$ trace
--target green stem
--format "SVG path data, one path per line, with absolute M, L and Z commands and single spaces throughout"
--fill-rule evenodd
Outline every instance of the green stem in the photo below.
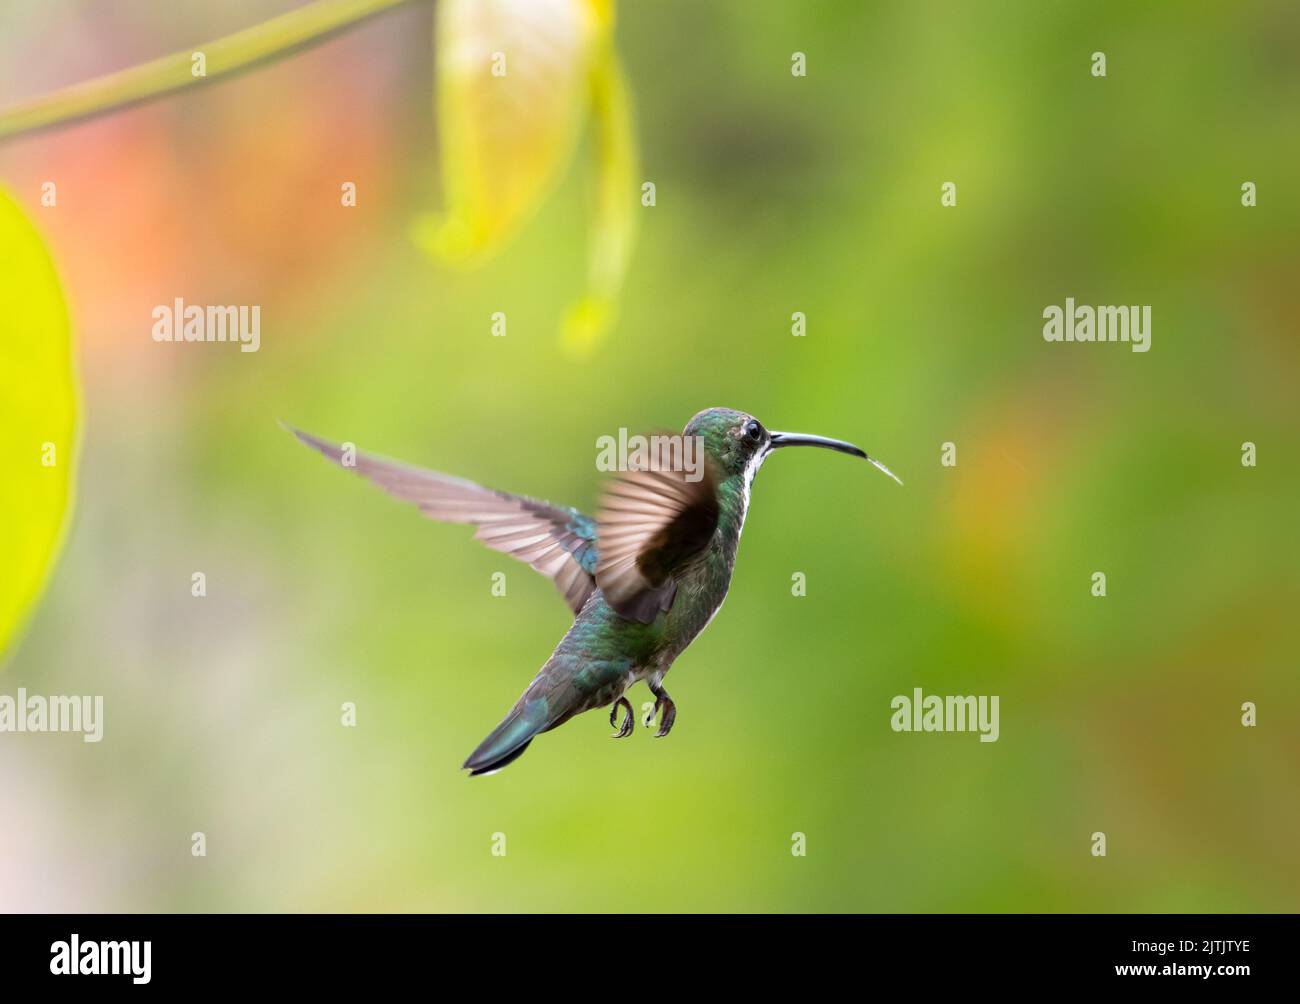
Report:
M 318 0 L 220 39 L 0 109 L 0 142 L 34 131 L 60 126 L 163 96 L 178 90 L 214 81 L 318 43 L 365 20 L 413 0 Z M 204 53 L 206 76 L 193 75 L 193 56 Z

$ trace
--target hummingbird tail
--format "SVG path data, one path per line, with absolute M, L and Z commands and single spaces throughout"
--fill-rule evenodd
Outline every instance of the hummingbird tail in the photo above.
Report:
M 522 755 L 531 743 L 531 738 L 509 753 L 494 761 L 487 762 L 480 766 L 472 767 L 468 761 L 465 766 L 471 770 L 469 776 L 485 776 L 499 771 Z
M 515 707 L 497 727 L 479 745 L 462 766 L 470 772 L 470 776 L 480 776 L 493 773 L 505 767 L 523 754 L 535 736 L 547 727 L 546 700 L 530 700 Z

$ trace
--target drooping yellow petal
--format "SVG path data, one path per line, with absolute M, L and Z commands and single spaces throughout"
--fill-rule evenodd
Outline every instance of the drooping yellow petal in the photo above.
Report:
M 604 47 L 592 69 L 591 90 L 595 184 L 590 212 L 588 255 L 588 284 L 586 292 L 568 311 L 560 331 L 563 346 L 577 356 L 589 353 L 615 321 L 618 300 L 636 232 L 638 190 L 636 186 L 637 151 L 630 98 L 613 44 Z
M 76 384 L 73 369 L 68 312 L 53 263 L 36 229 L 6 192 L 0 189 L 0 455 L 4 466 L 0 481 L 0 654 L 5 651 L 25 621 L 44 584 L 60 543 L 73 484 L 76 456 Z
M 472 265 L 498 249 L 532 213 L 557 182 L 572 157 L 588 107 L 592 64 L 605 46 L 611 30 L 611 11 L 606 0 L 439 0 L 436 22 L 436 108 L 444 183 L 445 213 L 417 222 L 416 239 L 442 260 Z

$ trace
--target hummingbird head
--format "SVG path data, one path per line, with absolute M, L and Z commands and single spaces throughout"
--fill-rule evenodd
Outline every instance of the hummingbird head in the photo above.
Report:
M 819 447 L 849 454 L 866 460 L 897 482 L 903 484 L 891 471 L 860 448 L 848 442 L 810 434 L 770 431 L 752 415 L 727 408 L 711 408 L 698 413 L 687 424 L 683 435 L 700 437 L 706 453 L 725 475 L 744 475 L 747 484 L 773 450 L 794 446 Z

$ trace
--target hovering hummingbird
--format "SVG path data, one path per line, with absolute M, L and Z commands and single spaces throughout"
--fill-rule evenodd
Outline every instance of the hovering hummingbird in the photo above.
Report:
M 753 416 L 727 408 L 711 408 L 694 415 L 683 432 L 703 448 L 704 462 L 691 478 L 679 465 L 661 464 L 621 473 L 611 482 L 596 520 L 573 509 L 489 489 L 469 481 L 348 450 L 294 429 L 297 438 L 340 466 L 351 468 L 397 498 L 413 503 L 435 521 L 475 524 L 477 540 L 526 563 L 553 580 L 576 617 L 572 626 L 506 717 L 475 749 L 462 766 L 474 776 L 496 772 L 522 755 L 535 737 L 588 710 L 609 706 L 614 738 L 625 738 L 633 732 L 634 712 L 625 694 L 637 681 L 645 680 L 656 700 L 646 727 L 659 715 L 658 738 L 672 730 L 677 708 L 662 683 L 672 663 L 713 619 L 727 594 L 754 476 L 773 450 L 795 446 L 823 447 L 863 458 L 901 484 L 893 473 L 853 444 L 820 436 L 769 431 Z

